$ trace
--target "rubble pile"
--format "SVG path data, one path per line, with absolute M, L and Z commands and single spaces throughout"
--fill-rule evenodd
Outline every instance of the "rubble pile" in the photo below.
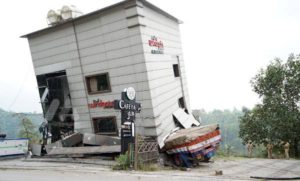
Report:
M 85 157 L 93 155 L 106 154 L 111 154 L 120 153 L 121 148 L 120 143 L 120 138 L 116 137 L 107 136 L 88 133 L 83 134 L 79 133 L 74 133 L 60 140 L 53 143 L 44 145 L 38 144 L 31 144 L 30 146 L 32 155 L 37 156 L 57 156 L 64 157 L 62 156 L 71 157 Z

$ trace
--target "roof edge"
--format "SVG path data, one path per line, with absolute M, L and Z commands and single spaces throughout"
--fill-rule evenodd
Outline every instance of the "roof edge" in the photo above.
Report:
M 123 1 L 116 3 L 100 9 L 83 15 L 69 20 L 64 21 L 56 25 L 51 26 L 26 34 L 19 37 L 22 38 L 28 38 L 28 37 L 44 31 L 58 27 L 60 27 L 67 24 L 67 23 L 74 22 L 76 21 L 98 13 L 101 13 L 108 10 L 119 6 L 124 5 L 128 2 L 133 0 L 124 0 Z M 179 24 L 182 24 L 183 22 L 170 14 L 163 10 L 151 3 L 145 0 L 134 0 L 135 1 L 139 1 L 144 5 L 162 14 L 171 19 Z
M 181 24 L 184 22 L 179 19 L 168 13 L 160 8 L 149 2 L 145 0 L 137 0 L 141 2 L 142 2 L 142 3 L 150 8 L 163 14 L 169 18 L 175 21 L 179 24 Z
M 20 36 L 20 38 L 27 38 L 27 37 L 35 34 L 38 33 L 42 32 L 46 30 L 54 28 L 59 27 L 66 24 L 70 22 L 73 22 L 89 16 L 92 15 L 102 12 L 103 12 L 110 9 L 117 7 L 126 3 L 129 0 L 125 0 L 118 3 L 108 6 L 95 11 L 93 11 L 89 13 L 83 15 L 76 18 L 75 18 L 68 20 L 62 22 L 56 25 L 50 26 L 33 32 Z

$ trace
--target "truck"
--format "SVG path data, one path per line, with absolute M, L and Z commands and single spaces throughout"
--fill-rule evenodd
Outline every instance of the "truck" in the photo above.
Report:
M 168 155 L 174 160 L 175 165 L 185 167 L 192 167 L 195 163 L 200 162 L 209 162 L 210 158 L 214 156 L 217 149 L 221 141 L 221 135 L 220 130 L 218 124 L 213 124 L 211 125 L 201 126 L 182 129 L 176 131 L 168 136 L 165 140 L 165 150 Z

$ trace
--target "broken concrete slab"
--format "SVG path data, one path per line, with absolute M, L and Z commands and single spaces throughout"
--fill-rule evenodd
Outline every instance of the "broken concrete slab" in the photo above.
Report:
M 25 159 L 22 161 L 27 162 L 42 162 L 46 163 L 46 164 L 50 162 L 57 163 L 62 163 L 69 164 L 67 163 L 76 164 L 87 164 L 89 165 L 94 164 L 92 165 L 108 166 L 110 167 L 118 164 L 117 163 L 114 159 L 104 159 L 98 156 L 94 158 L 91 157 L 87 158 L 73 158 L 67 157 L 69 158 L 64 157 L 62 158 L 56 157 L 54 158 L 44 157 Z
M 82 143 L 83 137 L 83 135 L 79 133 L 74 133 L 66 137 L 61 140 L 62 142 L 63 147 L 71 147 L 76 145 L 80 143 Z
M 31 150 L 32 154 L 32 155 L 37 156 L 41 156 L 42 149 L 42 145 L 40 144 L 30 144 L 29 146 Z
M 104 145 L 110 146 L 113 145 L 120 145 L 120 139 L 119 137 L 115 137 L 102 135 L 93 134 L 89 133 L 85 133 L 83 136 L 83 144 L 90 145 L 99 145 L 97 146 Z
M 194 115 L 188 114 L 181 108 L 180 108 L 174 112 L 173 111 L 173 115 L 183 127 L 184 128 L 189 128 L 195 126 L 200 126 L 200 122 L 196 120 L 193 116 Z
M 112 153 L 118 153 L 122 150 L 121 149 L 120 145 L 116 145 L 112 146 L 99 146 L 81 147 L 60 147 L 52 148 L 52 150 L 47 154 L 50 155 L 67 155 L 84 154 L 95 154 Z
M 46 152 L 49 153 L 50 153 L 53 148 L 63 147 L 62 142 L 60 139 L 59 141 L 57 141 L 53 143 L 45 145 Z

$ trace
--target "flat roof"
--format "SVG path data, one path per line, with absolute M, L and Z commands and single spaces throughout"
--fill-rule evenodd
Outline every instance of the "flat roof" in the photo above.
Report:
M 100 9 L 83 15 L 69 20 L 64 21 L 58 24 L 54 25 L 38 30 L 21 36 L 21 38 L 28 38 L 28 37 L 45 31 L 56 28 L 71 22 L 75 22 L 77 20 L 91 16 L 97 14 L 104 12 L 119 6 L 124 5 L 131 0 L 125 0 L 118 3 Z M 180 24 L 183 22 L 165 11 L 161 9 L 156 6 L 145 0 L 136 0 L 142 2 L 143 4 L 144 5 L 158 12 Z

